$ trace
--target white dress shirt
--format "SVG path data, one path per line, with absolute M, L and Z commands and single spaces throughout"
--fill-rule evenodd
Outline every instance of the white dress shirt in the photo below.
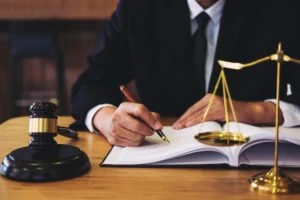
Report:
M 202 8 L 197 2 L 196 0 L 187 0 L 188 6 L 190 11 L 191 29 L 191 34 L 194 35 L 198 28 L 198 24 L 196 18 L 200 13 L 205 12 L 210 16 L 210 20 L 206 27 L 207 49 L 207 54 L 205 70 L 205 86 L 207 92 L 208 90 L 209 83 L 213 67 L 215 56 L 215 52 L 217 44 L 218 36 L 220 27 L 220 23 L 225 3 L 226 0 L 218 0 L 215 4 L 210 7 L 206 9 Z M 280 108 L 283 114 L 284 118 L 284 122 L 282 126 L 286 127 L 290 127 L 300 125 L 300 107 L 296 105 L 286 102 L 280 101 Z M 95 130 L 92 123 L 93 118 L 97 111 L 102 108 L 107 106 L 116 107 L 110 104 L 101 104 L 94 107 L 89 111 L 85 120 L 85 124 L 89 130 L 89 131 L 94 132 Z M 273 99 L 269 99 L 264 101 L 269 101 L 274 103 L 277 102 Z M 289 91 L 289 95 L 291 95 L 292 91 Z
M 206 60 L 205 73 L 205 87 L 206 91 L 208 91 L 209 83 L 214 63 L 215 53 L 219 33 L 221 17 L 222 17 L 222 11 L 224 7 L 225 3 L 225 0 L 221 0 L 217 1 L 214 5 L 205 10 L 195 1 L 197 0 L 187 0 L 190 11 L 191 29 L 191 34 L 194 35 L 198 28 L 198 24 L 196 20 L 196 17 L 201 13 L 205 11 L 207 13 L 210 18 L 206 28 L 207 50 Z

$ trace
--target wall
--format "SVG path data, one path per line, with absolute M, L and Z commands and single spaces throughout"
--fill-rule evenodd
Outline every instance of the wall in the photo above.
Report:
M 106 21 L 57 21 L 56 24 L 60 34 L 60 43 L 64 52 L 65 68 L 68 104 L 67 107 L 68 113 L 70 113 L 70 95 L 71 87 L 74 82 L 80 73 L 87 67 L 86 62 L 86 58 L 89 53 L 95 50 L 98 39 L 99 33 L 102 31 Z M 10 44 L 9 25 L 9 21 L 2 21 L 0 24 L 0 122 L 2 122 L 10 117 L 11 117 L 11 91 L 10 68 Z M 37 75 L 30 73 L 29 75 L 34 79 L 38 79 Z

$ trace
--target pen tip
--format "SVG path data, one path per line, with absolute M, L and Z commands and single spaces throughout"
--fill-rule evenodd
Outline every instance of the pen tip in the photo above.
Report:
M 164 141 L 170 144 L 170 142 L 165 136 Z

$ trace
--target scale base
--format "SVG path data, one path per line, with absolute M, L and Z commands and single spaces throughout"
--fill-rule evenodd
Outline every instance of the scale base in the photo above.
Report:
M 255 190 L 266 192 L 274 194 L 282 194 L 295 193 L 299 193 L 300 191 L 300 181 L 288 176 L 278 169 L 277 177 L 275 173 L 275 168 L 272 168 L 271 170 L 266 173 L 261 173 L 250 178 L 249 181 L 250 186 Z
M 195 135 L 195 139 L 196 139 L 201 143 L 208 145 L 215 146 L 231 146 L 240 145 L 245 143 L 249 141 L 249 137 L 244 137 L 242 133 L 229 132 L 225 131 L 212 131 L 214 132 L 210 132 L 198 133 L 199 134 Z
M 25 147 L 17 149 L 13 151 L 5 157 L 0 166 L 0 173 L 7 178 L 19 181 L 42 182 L 60 180 L 71 178 L 82 175 L 90 170 L 90 163 L 87 155 L 78 148 L 73 146 L 67 145 L 55 145 L 55 148 L 39 149 L 29 147 Z

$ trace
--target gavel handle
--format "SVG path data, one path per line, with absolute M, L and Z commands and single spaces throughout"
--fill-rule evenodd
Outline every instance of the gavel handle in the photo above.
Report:
M 58 126 L 57 130 L 58 134 L 62 135 L 66 137 L 68 137 L 74 139 L 78 139 L 79 137 L 78 138 L 78 133 L 75 131 L 71 129 L 66 127 Z

